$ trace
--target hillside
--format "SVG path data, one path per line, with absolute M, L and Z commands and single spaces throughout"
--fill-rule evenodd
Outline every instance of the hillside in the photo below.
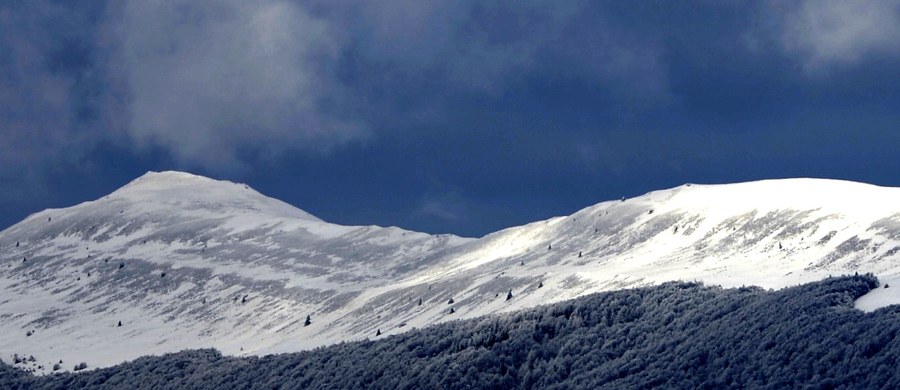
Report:
M 122 365 L 81 373 L 36 377 L 4 375 L 0 385 L 10 388 L 57 389 L 80 388 L 361 388 L 407 389 L 436 388 L 519 388 L 523 389 L 634 388 L 894 388 L 900 385 L 896 362 L 900 354 L 898 311 L 896 307 L 865 313 L 852 308 L 853 300 L 878 285 L 872 276 L 834 278 L 772 292 L 754 288 L 723 289 L 676 281 L 653 287 L 594 294 L 530 310 L 442 324 L 374 341 L 347 343 L 300 353 L 247 358 L 224 357 L 216 351 L 202 350 L 141 359 Z
M 242 185 L 176 172 L 147 173 L 105 198 L 64 209 L 44 210 L 0 233 L 0 356 L 33 355 L 45 367 L 58 360 L 87 362 L 90 367 L 104 367 L 144 355 L 213 347 L 229 355 L 291 352 L 339 342 L 391 335 L 437 323 L 513 311 L 598 292 L 651 285 L 673 280 L 695 280 L 727 286 L 755 285 L 776 289 L 847 273 L 875 273 L 885 284 L 900 283 L 900 189 L 823 179 L 787 179 L 723 185 L 686 185 L 637 197 L 600 203 L 566 216 L 514 227 L 476 239 L 411 232 L 396 228 L 336 226 Z M 858 300 L 858 307 L 869 310 L 900 301 L 899 289 L 878 289 Z
M 306 315 L 315 315 L 317 324 L 367 290 L 412 273 L 425 265 L 420 259 L 467 241 L 455 236 L 434 236 L 397 229 L 372 226 L 347 227 L 327 223 L 301 210 L 262 195 L 244 185 L 218 181 L 183 173 L 148 173 L 102 199 L 59 210 L 45 210 L 0 233 L 0 288 L 4 297 L 0 305 L 0 350 L 4 356 L 22 352 L 50 361 L 87 356 L 92 365 L 106 365 L 147 354 L 170 352 L 185 348 L 214 346 L 230 353 L 258 350 L 286 338 L 305 339 L 312 347 L 331 340 L 309 340 L 303 324 Z

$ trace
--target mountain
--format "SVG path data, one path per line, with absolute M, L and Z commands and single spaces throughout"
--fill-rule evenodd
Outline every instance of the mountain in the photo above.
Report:
M 342 343 L 308 351 L 263 356 L 233 357 L 208 349 L 141 358 L 108 368 L 55 375 L 34 376 L 0 363 L 0 389 L 157 389 L 161 388 L 322 389 L 573 389 L 694 388 L 735 389 L 755 388 L 894 389 L 900 387 L 900 372 L 895 368 L 900 351 L 900 306 L 868 313 L 853 309 L 854 299 L 878 287 L 878 280 L 870 275 L 837 277 L 771 292 L 755 287 L 726 289 L 687 282 L 668 282 L 655 286 L 598 293 L 517 312 L 443 323 L 376 340 Z
M 311 346 L 333 341 L 310 339 L 310 332 L 371 288 L 410 275 L 426 265 L 421 258 L 468 241 L 454 236 L 436 236 L 376 226 L 347 227 L 330 224 L 292 206 L 264 196 L 246 186 L 177 172 L 148 173 L 104 198 L 65 209 L 43 211 L 0 233 L 0 291 L 4 291 L 0 311 L 0 351 L 4 357 L 16 352 L 53 360 L 85 360 L 93 366 L 110 364 L 142 355 L 212 345 L 232 353 L 255 351 L 287 338 L 303 339 Z M 302 323 L 308 314 L 315 316 L 316 325 L 306 329 Z
M 350 227 L 331 224 L 242 185 L 176 172 L 148 173 L 102 199 L 68 208 L 38 212 L 0 234 L 0 356 L 34 355 L 39 366 L 59 360 L 84 361 L 91 367 L 106 366 L 144 355 L 211 346 L 232 355 L 297 351 L 337 342 L 380 337 L 446 321 L 519 310 L 600 291 L 650 285 L 672 280 L 696 280 L 727 286 L 756 285 L 775 289 L 846 273 L 874 273 L 886 284 L 900 281 L 900 189 L 824 179 L 785 179 L 723 185 L 686 185 L 633 198 L 603 202 L 572 214 L 505 230 L 477 239 L 427 234 L 374 226 Z M 857 300 L 857 307 L 869 310 L 900 301 L 899 289 L 879 288 Z

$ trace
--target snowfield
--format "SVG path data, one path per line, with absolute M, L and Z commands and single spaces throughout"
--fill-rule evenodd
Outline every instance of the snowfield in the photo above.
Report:
M 63 209 L 50 209 L 35 214 L 0 233 L 0 359 L 10 362 L 13 354 L 36 357 L 25 365 L 45 374 L 62 358 L 64 370 L 83 360 L 92 369 L 148 355 L 209 346 L 234 355 L 296 351 L 337 342 L 387 335 L 440 322 L 522 309 L 600 291 L 655 284 L 672 280 L 695 280 L 726 286 L 757 285 L 773 289 L 818 280 L 831 275 L 872 272 L 891 287 L 876 289 L 856 302 L 859 309 L 872 310 L 900 301 L 900 189 L 824 179 L 785 179 L 723 185 L 686 185 L 629 199 L 604 202 L 565 216 L 507 229 L 476 239 L 418 233 L 392 227 L 334 225 L 243 185 L 177 172 L 149 173 L 98 200 Z

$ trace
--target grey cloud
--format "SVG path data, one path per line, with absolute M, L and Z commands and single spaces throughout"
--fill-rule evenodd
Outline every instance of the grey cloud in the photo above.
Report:
M 426 196 L 420 203 L 418 208 L 416 209 L 414 217 L 436 218 L 445 221 L 453 222 L 466 218 L 468 214 L 468 208 L 464 200 L 460 194 L 455 192 Z
M 89 13 L 75 5 L 56 2 L 35 0 L 26 2 L 5 2 L 0 5 L 0 106 L 0 186 L 0 208 L 7 209 L 8 205 L 15 205 L 18 210 L 27 205 L 44 202 L 59 195 L 48 190 L 48 178 L 62 166 L 74 166 L 97 141 L 105 136 L 106 132 L 99 124 L 103 120 L 94 114 L 91 99 L 85 96 L 91 76 L 90 45 L 79 46 L 74 43 L 90 40 Z
M 356 38 L 367 60 L 413 75 L 439 76 L 456 91 L 496 95 L 503 93 L 510 85 L 531 74 L 553 68 L 566 77 L 607 84 L 617 93 L 663 96 L 668 88 L 664 67 L 660 62 L 661 50 L 653 43 L 630 35 L 625 26 L 620 26 L 603 15 L 603 11 L 584 1 L 563 1 L 559 2 L 527 1 L 513 2 L 486 1 L 390 0 L 379 2 L 357 2 L 347 7 L 358 11 L 337 13 L 352 16 L 343 22 L 356 32 Z
M 115 35 L 122 38 L 122 59 L 131 96 L 129 131 L 138 141 L 165 145 L 183 160 L 199 162 L 215 169 L 234 162 L 241 147 L 251 146 L 275 153 L 286 150 L 320 151 L 388 129 L 371 127 L 373 118 L 361 113 L 378 106 L 376 116 L 391 116 L 394 123 L 414 122 L 435 109 L 421 109 L 416 106 L 441 106 L 441 94 L 501 95 L 518 82 L 551 69 L 567 78 L 605 85 L 613 95 L 656 99 L 667 96 L 668 86 L 661 51 L 654 43 L 629 35 L 627 29 L 603 18 L 583 17 L 587 1 L 554 2 L 527 1 L 514 3 L 465 1 L 403 0 L 300 3 L 271 0 L 258 0 L 247 3 L 230 0 L 163 3 L 130 2 L 123 8 Z M 355 63 L 351 77 L 340 74 L 342 64 Z
M 415 114 L 441 112 L 441 95 L 498 96 L 532 75 L 560 75 L 564 78 L 600 84 L 617 96 L 663 96 L 668 88 L 662 51 L 654 43 L 629 34 L 628 28 L 602 18 L 602 9 L 585 16 L 589 2 L 406 1 L 296 2 L 284 0 L 178 0 L 165 2 L 130 0 L 78 11 L 47 1 L 28 2 L 26 6 L 0 6 L 0 43 L 10 59 L 0 62 L 6 80 L 0 87 L 0 122 L 5 140 L 0 161 L 7 167 L 14 161 L 29 163 L 41 160 L 39 154 L 63 150 L 74 156 L 101 141 L 111 140 L 118 145 L 134 144 L 146 150 L 168 150 L 178 162 L 221 171 L 243 166 L 246 155 L 263 158 L 287 152 L 322 154 L 349 142 L 365 140 L 386 129 L 371 116 L 397 116 L 396 122 L 416 122 Z M 67 73 L 52 69 L 60 49 L 88 46 L 89 68 Z M 441 115 L 430 115 L 428 121 L 445 120 Z M 431 107 L 416 111 L 416 104 Z
M 772 22 L 769 27 L 780 47 L 788 54 L 798 59 L 807 73 L 814 75 L 827 73 L 833 69 L 857 65 L 871 56 L 885 56 L 896 57 L 900 56 L 900 1 L 894 0 L 807 0 L 800 2 L 771 2 L 765 14 Z
M 0 166 L 9 168 L 22 166 L 21 162 L 32 163 L 43 160 L 42 156 L 55 156 L 55 152 L 69 144 L 69 137 L 77 135 L 71 131 L 75 124 L 71 107 L 73 99 L 71 89 L 75 80 L 67 75 L 52 72 L 47 66 L 56 44 L 52 35 L 44 33 L 48 21 L 63 21 L 66 10 L 62 7 L 49 3 L 38 5 L 16 7 L 12 5 L 0 8 L 0 49 L 4 54 L 0 64 L 2 79 L 0 86 L 0 127 L 3 135 L 2 150 L 0 154 Z
M 138 143 L 167 146 L 179 160 L 202 164 L 212 168 L 239 164 L 238 152 L 245 147 L 261 149 L 264 155 L 295 149 L 317 153 L 339 144 L 366 136 L 367 130 L 361 123 L 328 112 L 327 102 L 343 100 L 341 85 L 335 81 L 334 64 L 340 52 L 340 45 L 327 22 L 316 17 L 294 3 L 282 1 L 192 1 L 150 2 L 128 1 L 115 11 L 110 30 L 120 45 L 112 61 L 121 72 L 130 96 L 128 131 Z

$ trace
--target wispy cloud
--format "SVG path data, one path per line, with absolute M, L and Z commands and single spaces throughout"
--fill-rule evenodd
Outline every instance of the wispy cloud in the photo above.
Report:
M 812 75 L 826 74 L 832 70 L 857 65 L 866 60 L 880 56 L 900 57 L 900 1 L 894 0 L 806 0 L 801 2 L 770 2 L 765 14 L 770 20 L 768 27 L 782 50 L 802 63 L 804 71 Z
M 340 112 L 340 104 L 345 96 L 336 78 L 335 66 L 341 47 L 329 24 L 292 2 L 273 0 L 237 1 L 128 1 L 111 13 L 110 39 L 119 44 L 111 59 L 114 69 L 119 69 L 130 97 L 127 132 L 140 144 L 161 145 L 171 150 L 177 159 L 213 167 L 234 165 L 242 151 L 261 151 L 265 154 L 294 150 L 317 152 L 366 135 L 367 127 Z
M 427 196 L 422 200 L 415 212 L 414 217 L 422 217 L 430 219 L 436 219 L 445 222 L 449 222 L 453 223 L 458 222 L 468 217 L 468 208 L 462 196 L 457 192 L 451 192 L 436 195 L 434 194 Z
M 20 210 L 26 205 L 44 202 L 59 195 L 48 191 L 48 179 L 58 167 L 76 165 L 97 140 L 105 137 L 107 131 L 93 101 L 92 91 L 96 81 L 94 77 L 96 73 L 89 58 L 93 49 L 89 13 L 91 6 L 37 0 L 26 2 L 0 2 L 0 110 L 0 193 L 0 209 L 9 210 L 8 204 Z
M 1 80 L 0 85 L 0 126 L 3 137 L 0 167 L 16 166 L 18 161 L 38 162 L 54 155 L 69 143 L 69 138 L 79 135 L 73 129 L 76 125 L 72 107 L 74 103 L 73 88 L 77 78 L 63 72 L 55 71 L 47 66 L 53 56 L 61 50 L 62 43 L 58 42 L 53 34 L 46 34 L 45 29 L 52 23 L 67 23 L 67 9 L 49 3 L 32 6 L 14 6 L 0 7 L 0 50 L 4 53 L 0 65 Z M 78 29 L 78 25 L 66 27 Z
M 537 75 L 600 86 L 616 96 L 663 96 L 668 88 L 660 49 L 604 15 L 598 6 L 584 16 L 591 3 L 580 1 L 553 3 L 530 1 L 511 3 L 468 1 L 408 0 L 332 2 L 273 0 L 190 0 L 156 1 L 129 0 L 80 8 L 46 0 L 0 6 L 0 43 L 10 60 L 0 63 L 6 80 L 0 88 L 0 112 L 7 148 L 0 161 L 36 160 L 35 154 L 60 148 L 89 148 L 96 142 L 112 139 L 119 145 L 136 146 L 136 151 L 157 150 L 168 152 L 178 165 L 224 171 L 284 153 L 324 154 L 344 144 L 373 138 L 393 127 L 378 120 L 396 117 L 393 123 L 414 122 L 418 117 L 403 118 L 406 113 L 441 112 L 441 96 L 497 97 Z M 85 66 L 67 63 L 74 59 L 84 61 Z
M 367 61 L 386 66 L 405 75 L 420 75 L 430 78 L 438 77 L 456 91 L 493 95 L 502 94 L 511 85 L 537 72 L 552 72 L 561 78 L 570 78 L 610 85 L 616 94 L 658 96 L 668 88 L 661 50 L 656 43 L 638 37 L 624 25 L 605 15 L 601 7 L 585 1 L 546 2 L 542 1 L 522 1 L 509 3 L 490 1 L 391 0 L 379 2 L 366 1 L 347 3 L 354 11 L 342 9 L 338 23 L 354 32 L 354 37 Z

